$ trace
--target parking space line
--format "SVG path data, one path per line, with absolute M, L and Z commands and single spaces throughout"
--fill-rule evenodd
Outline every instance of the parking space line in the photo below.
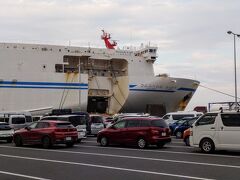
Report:
M 116 149 L 128 151 L 142 151 L 158 153 L 162 153 L 177 154 L 191 155 L 200 156 L 206 156 L 215 157 L 232 158 L 240 158 L 240 156 L 228 155 L 209 154 L 199 153 L 195 152 L 197 153 L 188 152 L 176 151 L 169 151 L 157 150 L 141 149 L 122 148 L 120 147 L 106 147 L 96 146 L 80 145 L 74 145 L 77 147 L 85 147 L 94 148 L 111 149 Z
M 62 153 L 75 154 L 91 155 L 96 156 L 114 157 L 117 158 L 135 159 L 141 160 L 156 161 L 167 162 L 174 163 L 198 165 L 207 166 L 224 167 L 229 168 L 233 168 L 240 169 L 240 166 L 230 165 L 219 164 L 209 163 L 204 163 L 191 161 L 187 161 L 175 160 L 168 159 L 152 158 L 143 157 L 135 156 L 117 155 L 112 154 L 94 153 L 78 151 L 72 151 L 54 150 L 39 149 L 29 148 L 22 148 L 16 147 L 14 148 L 29 150 L 37 151 L 54 152 Z M 0 156 L 4 156 L 4 154 L 0 154 Z
M 172 140 L 171 144 L 180 144 L 184 145 L 184 142 L 182 141 L 175 141 L 177 142 L 173 141 Z M 82 142 L 93 143 L 97 143 L 96 139 L 95 141 L 91 140 L 82 140 Z
M 129 151 L 133 151 L 148 152 L 161 153 L 176 154 L 189 155 L 202 156 L 215 157 L 230 158 L 239 159 L 240 157 L 240 156 L 228 155 L 208 154 L 200 153 L 194 152 L 196 153 L 188 152 L 176 151 L 172 151 L 166 150 L 168 151 L 158 150 L 141 149 L 122 148 L 120 147 L 106 147 L 96 146 L 80 145 L 74 145 L 74 147 L 87 147 L 92 148 L 109 149 L 115 149 Z M 7 146 L 1 146 L 0 144 L 0 147 L 7 148 L 17 148 L 19 147 Z M 35 150 L 32 148 L 27 148 L 21 147 L 19 148 L 26 149 L 31 149 Z M 73 152 L 72 150 L 71 152 Z
M 0 174 L 4 174 L 14 176 L 26 178 L 30 179 L 41 180 L 49 180 L 51 179 L 42 178 L 34 176 L 25 175 L 21 174 L 13 173 L 5 171 L 0 171 Z
M 0 154 L 0 156 L 10 158 L 15 158 L 29 160 L 42 161 L 47 162 L 58 163 L 65 164 L 76 165 L 92 167 L 108 169 L 119 170 L 124 171 L 135 172 L 148 174 L 157 175 L 167 176 L 181 178 L 189 179 L 204 180 L 214 180 L 212 179 L 205 178 L 190 176 L 188 176 L 176 174 L 164 173 L 153 171 L 149 171 L 134 169 L 122 168 L 118 167 L 108 166 L 93 164 L 84 163 L 72 162 L 66 161 L 54 160 L 46 159 L 36 158 L 20 156 L 8 155 L 4 154 Z M 41 180 L 46 180 L 44 179 L 38 179 Z
M 181 148 L 185 148 L 190 149 L 188 148 L 192 148 L 194 147 L 186 146 L 172 145 L 166 145 L 166 147 L 170 147 Z M 92 143 L 96 143 L 97 145 L 97 142 L 95 141 L 84 141 L 82 142 Z M 182 144 L 183 144 L 183 143 L 182 142 Z

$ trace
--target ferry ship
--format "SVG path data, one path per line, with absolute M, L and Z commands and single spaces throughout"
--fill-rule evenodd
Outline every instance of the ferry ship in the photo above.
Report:
M 199 85 L 199 81 L 188 79 L 170 77 L 166 75 L 159 75 L 155 76 L 153 66 L 157 58 L 157 47 L 147 46 L 141 48 L 137 50 L 124 50 L 116 49 L 117 41 L 112 41 L 109 33 L 103 32 L 101 38 L 105 41 L 106 48 L 79 47 L 35 44 L 7 43 L 0 43 L 0 111 L 17 111 L 28 110 L 32 112 L 38 112 L 55 108 L 59 109 L 66 108 L 70 108 L 76 111 L 83 111 L 112 114 L 120 112 L 146 112 L 156 115 L 162 115 L 171 111 L 184 110 Z

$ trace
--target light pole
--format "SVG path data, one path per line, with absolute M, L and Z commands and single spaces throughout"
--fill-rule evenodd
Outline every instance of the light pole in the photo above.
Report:
M 235 100 L 236 108 L 238 106 L 237 99 L 237 79 L 236 64 L 236 36 L 240 38 L 240 34 L 236 34 L 231 31 L 226 32 L 229 34 L 233 34 L 234 38 L 234 68 L 235 82 Z

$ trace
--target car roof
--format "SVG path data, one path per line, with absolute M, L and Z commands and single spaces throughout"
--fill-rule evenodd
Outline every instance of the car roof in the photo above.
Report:
M 55 123 L 53 124 L 58 123 L 71 123 L 69 121 L 65 121 L 53 120 L 43 120 L 38 122 L 42 122 Z
M 220 113 L 225 114 L 223 113 L 230 114 L 240 114 L 240 112 L 235 110 L 225 110 L 221 111 L 214 111 L 208 112 L 205 114 L 216 113 Z
M 78 111 L 76 112 L 72 112 L 72 114 L 83 115 L 89 115 L 89 113 L 84 111 Z
M 85 115 L 81 114 L 82 115 L 78 114 L 71 114 L 67 115 L 60 115 L 57 117 L 77 117 L 75 116 L 85 117 Z
M 127 117 L 121 119 L 123 120 L 164 120 L 162 118 L 158 117 L 143 117 L 139 116 L 141 117 Z
M 204 114 L 202 112 L 192 111 L 179 111 L 175 112 L 170 112 L 164 115 L 177 115 L 180 114 L 178 115 L 189 114 Z
M 103 117 L 105 116 L 98 114 L 90 114 L 90 117 L 95 117 L 93 116 L 99 117 L 97 116 Z
M 200 118 L 198 117 L 184 117 L 180 119 L 178 120 L 190 120 Z
M 134 116 L 132 117 L 137 116 L 149 116 L 149 114 L 147 113 L 119 113 L 121 114 L 117 114 L 113 115 L 113 117 L 117 117 L 130 116 Z
M 51 117 L 54 118 L 60 117 L 55 115 L 53 116 L 43 116 L 42 119 L 45 118 Z

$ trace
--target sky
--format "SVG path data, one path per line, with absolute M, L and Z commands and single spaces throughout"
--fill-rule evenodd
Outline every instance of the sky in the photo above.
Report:
M 232 97 L 215 92 L 206 88 L 214 89 L 234 96 L 234 67 L 233 44 L 233 36 L 226 33 L 230 30 L 235 33 L 240 34 L 240 25 L 239 21 L 240 13 L 240 1 L 236 0 L 6 0 L 0 0 L 0 42 L 36 43 L 63 45 L 105 47 L 100 37 L 102 28 L 111 33 L 113 39 L 118 40 L 119 48 L 126 46 L 140 46 L 141 43 L 145 44 L 149 43 L 158 47 L 158 58 L 154 66 L 155 74 L 161 74 L 165 73 L 173 77 L 178 77 L 194 79 L 200 81 L 200 85 L 186 109 L 190 110 L 197 106 L 206 106 L 211 102 L 234 101 L 234 97 Z M 237 80 L 238 88 L 240 85 L 239 69 L 240 65 L 240 38 L 236 38 L 237 66 Z M 240 97 L 240 87 L 238 93 Z

